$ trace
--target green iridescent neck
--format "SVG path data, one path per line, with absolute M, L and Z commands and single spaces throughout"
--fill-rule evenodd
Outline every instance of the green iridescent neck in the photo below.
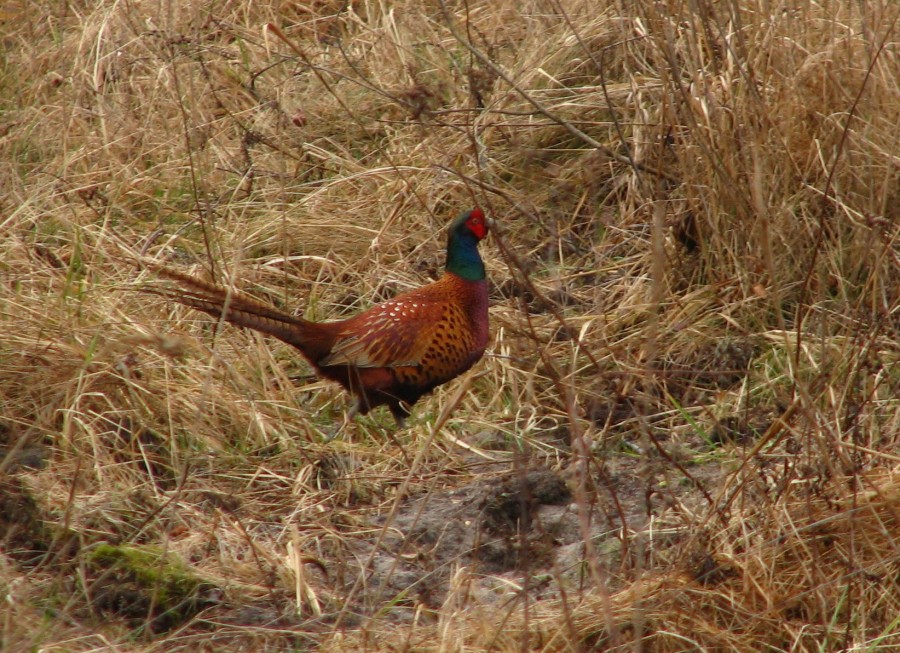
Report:
M 446 270 L 468 281 L 480 281 L 486 278 L 485 268 L 477 248 L 478 240 L 468 229 L 464 227 L 462 221 L 458 221 L 451 227 L 448 238 Z

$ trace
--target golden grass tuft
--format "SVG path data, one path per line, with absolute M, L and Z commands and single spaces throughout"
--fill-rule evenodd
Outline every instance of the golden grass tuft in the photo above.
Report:
M 37 0 L 0 6 L 0 64 L 0 424 L 0 649 L 160 651 L 215 650 L 612 650 L 863 651 L 897 647 L 900 347 L 900 66 L 897 3 L 635 2 L 272 2 L 183 3 Z M 317 380 L 289 346 L 209 321 L 140 291 L 154 276 L 133 263 L 140 257 L 217 279 L 312 320 L 341 318 L 440 275 L 448 219 L 477 203 L 499 224 L 482 248 L 491 281 L 493 344 L 478 368 L 419 404 L 409 427 L 390 436 L 391 419 L 377 410 L 331 439 L 349 402 L 334 386 Z M 158 620 L 159 589 L 123 585 L 110 605 L 110 575 L 87 563 L 108 545 L 149 550 L 207 587 L 201 611 Z M 559 506 L 530 481 L 532 470 L 549 470 L 568 482 L 569 504 Z M 145 616 L 121 609 L 129 595 Z

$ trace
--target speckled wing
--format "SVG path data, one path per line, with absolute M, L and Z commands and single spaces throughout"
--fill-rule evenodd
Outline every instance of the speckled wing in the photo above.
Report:
M 346 365 L 360 368 L 403 367 L 413 367 L 421 365 L 443 323 L 449 304 L 442 302 L 421 302 L 411 298 L 397 298 L 377 306 L 347 321 L 345 330 L 338 336 L 329 355 L 318 362 L 320 366 Z

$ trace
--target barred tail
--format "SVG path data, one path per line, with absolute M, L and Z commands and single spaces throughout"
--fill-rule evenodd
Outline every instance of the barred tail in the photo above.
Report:
M 162 277 L 176 282 L 178 286 L 160 286 L 145 289 L 146 291 L 225 320 L 236 326 L 252 329 L 275 337 L 297 348 L 313 362 L 320 358 L 322 348 L 326 354 L 330 346 L 327 335 L 322 325 L 289 315 L 235 290 L 223 287 L 165 267 L 154 265 L 153 269 Z

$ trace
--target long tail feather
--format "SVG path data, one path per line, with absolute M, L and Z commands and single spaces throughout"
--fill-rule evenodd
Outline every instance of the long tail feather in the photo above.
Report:
M 321 325 L 289 315 L 238 291 L 226 288 L 162 266 L 152 265 L 153 269 L 160 276 L 175 282 L 177 286 L 161 286 L 145 288 L 146 291 L 225 320 L 234 325 L 255 330 L 275 337 L 297 348 L 309 358 L 314 361 L 322 348 L 329 348 Z

